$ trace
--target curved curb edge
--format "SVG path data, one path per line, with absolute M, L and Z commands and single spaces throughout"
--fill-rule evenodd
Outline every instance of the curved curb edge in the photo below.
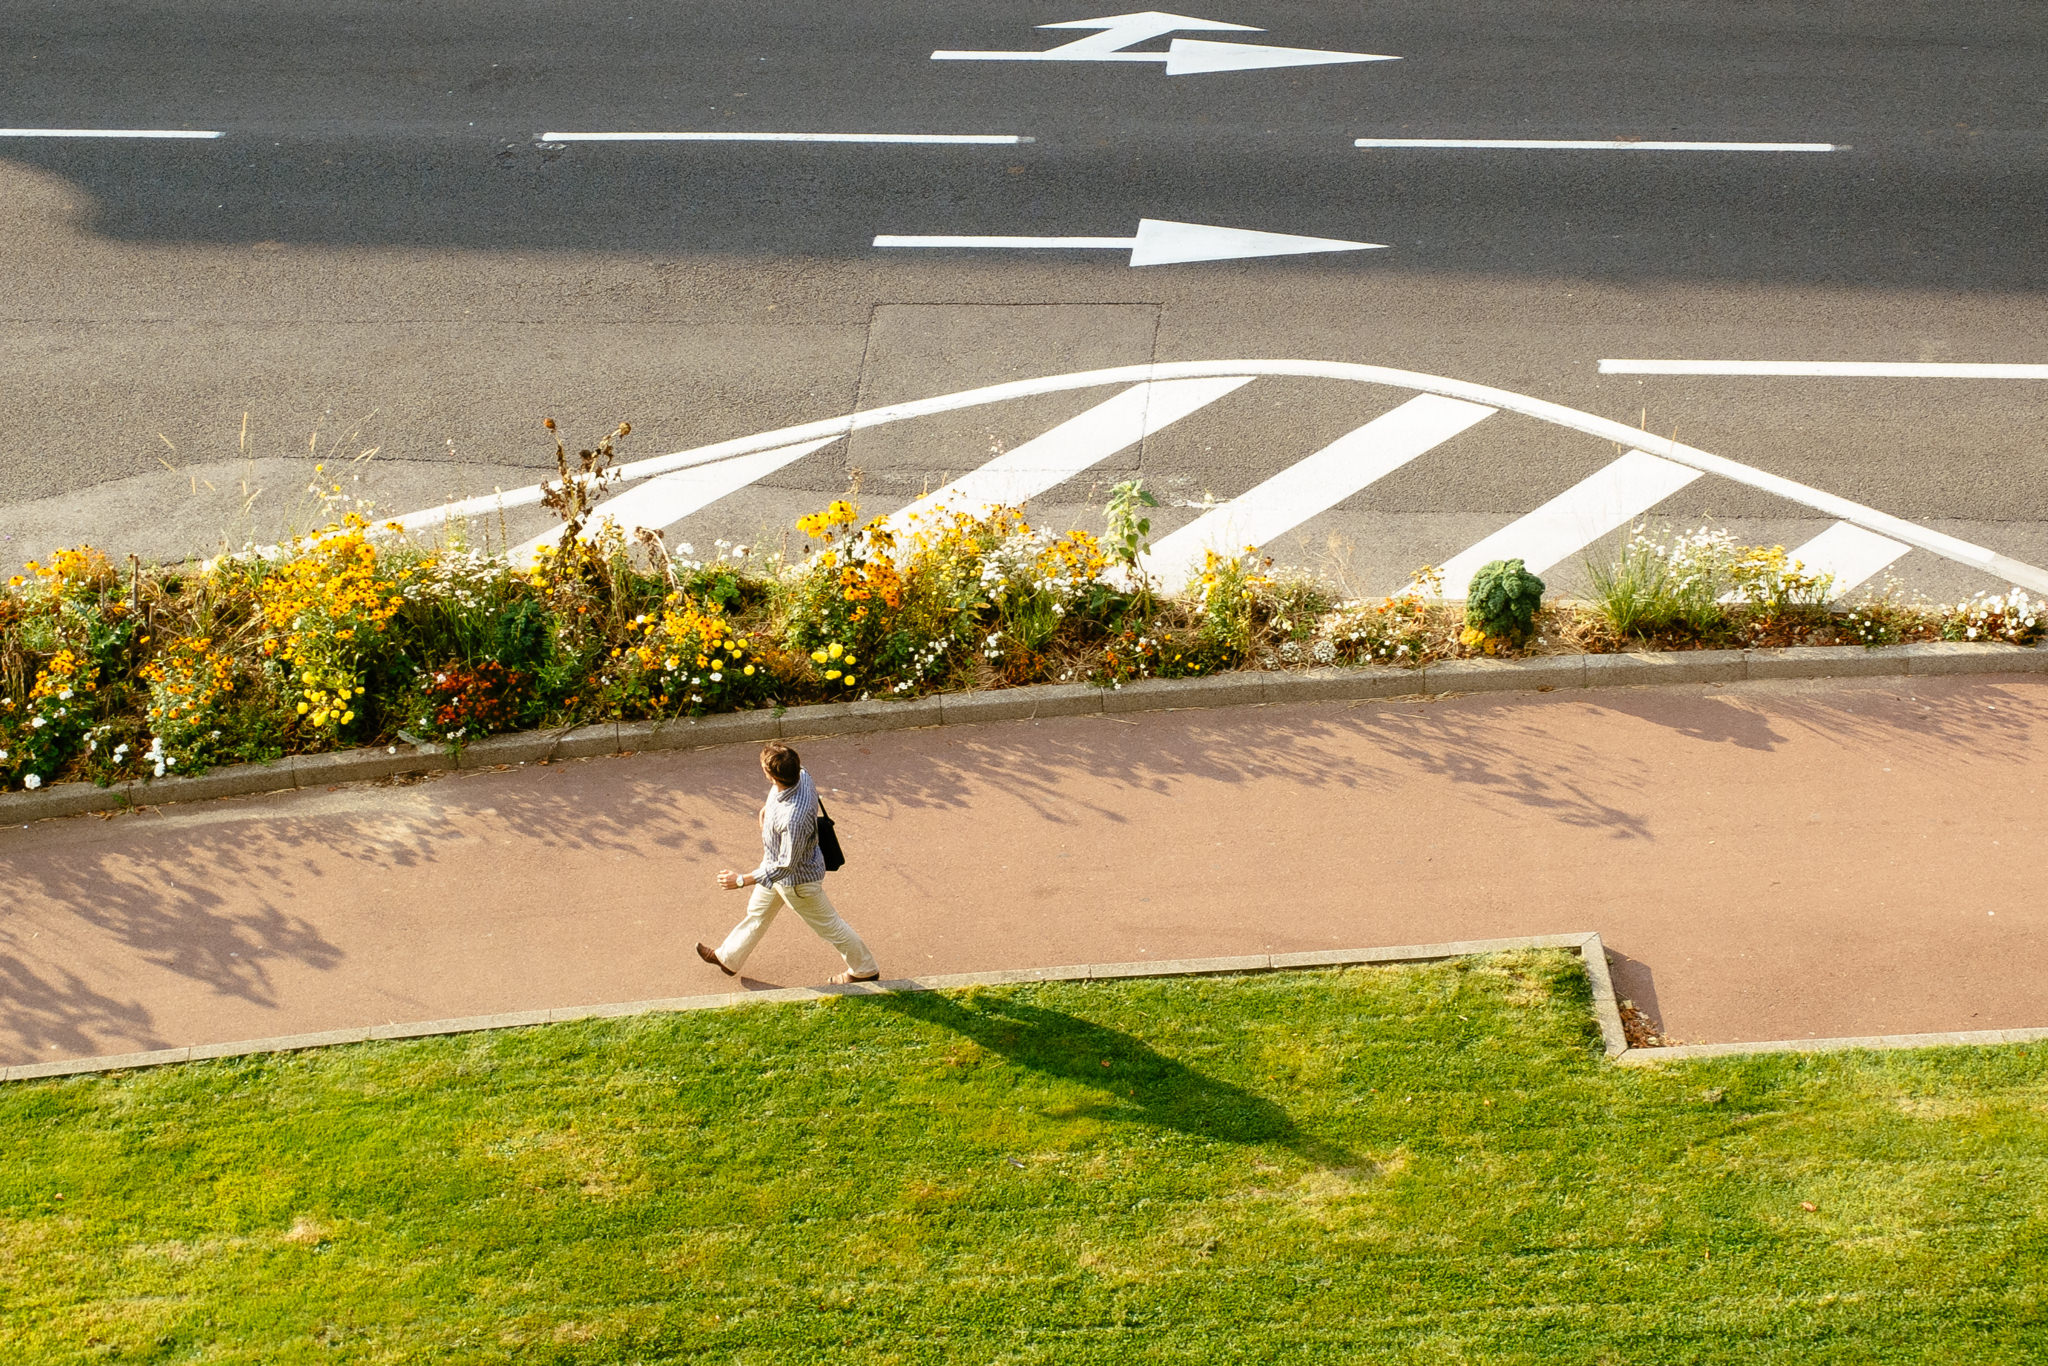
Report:
M 195 776 L 111 784 L 64 783 L 37 792 L 0 793 L 0 826 L 135 806 L 323 787 L 458 769 L 467 771 L 534 762 L 777 739 L 826 737 L 913 728 L 1080 715 L 1305 702 L 1377 700 L 1432 695 L 1777 680 L 2048 672 L 2048 642 L 2033 648 L 2006 644 L 1937 642 L 1867 650 L 1854 646 L 1544 656 L 1520 660 L 1471 659 L 1437 662 L 1413 670 L 1374 666 L 1272 672 L 1240 671 L 1199 678 L 1146 680 L 1110 690 L 1086 684 L 1054 684 L 937 695 L 906 701 L 833 703 L 648 722 L 607 722 L 492 737 L 450 753 L 438 746 L 356 749 L 229 766 Z

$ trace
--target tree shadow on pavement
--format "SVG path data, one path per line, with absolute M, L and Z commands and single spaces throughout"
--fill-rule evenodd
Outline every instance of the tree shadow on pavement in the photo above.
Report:
M 1061 1110 L 1062 1114 L 1164 1127 L 1201 1140 L 1246 1145 L 1275 1144 L 1318 1166 L 1354 1169 L 1362 1164 L 1355 1154 L 1303 1131 L 1280 1106 L 1250 1091 L 1207 1076 L 1163 1054 L 1136 1037 L 1077 1016 L 1031 1004 L 1002 992 L 974 993 L 963 1000 L 935 992 L 892 992 L 857 998 L 906 1017 L 953 1032 L 1018 1067 L 1098 1092 L 1101 1098 Z
M 149 1010 L 139 1002 L 125 1002 L 107 994 L 71 970 L 59 967 L 44 972 L 13 952 L 0 952 L 0 1002 L 4 1002 L 4 1029 L 0 1029 L 0 1063 L 47 1061 L 89 1055 L 103 1050 L 103 1041 L 110 1037 L 127 1040 L 130 1051 L 145 1051 L 172 1046 L 155 1031 Z

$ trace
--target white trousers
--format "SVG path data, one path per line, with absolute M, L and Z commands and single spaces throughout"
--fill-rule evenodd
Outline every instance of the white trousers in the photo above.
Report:
M 876 962 L 862 940 L 837 912 L 820 881 L 804 884 L 756 885 L 749 901 L 746 916 L 729 934 L 717 951 L 722 962 L 736 972 L 740 970 L 784 904 L 796 912 L 813 930 L 841 953 L 849 972 L 860 977 L 879 971 Z

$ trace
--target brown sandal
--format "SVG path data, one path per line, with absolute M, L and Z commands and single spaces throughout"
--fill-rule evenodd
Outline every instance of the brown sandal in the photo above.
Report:
M 734 971 L 725 965 L 713 949 L 700 942 L 696 946 L 696 952 L 704 961 L 719 968 L 725 975 L 732 976 L 736 975 Z

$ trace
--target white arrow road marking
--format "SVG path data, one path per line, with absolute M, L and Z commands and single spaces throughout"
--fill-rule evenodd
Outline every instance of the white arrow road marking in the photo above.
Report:
M 1040 25 L 1048 29 L 1095 29 L 1101 32 L 1043 51 L 943 50 L 932 52 L 932 61 L 1110 62 L 1163 64 L 1168 76 L 1296 66 L 1399 60 L 1388 56 L 1174 38 L 1166 52 L 1134 52 L 1125 50 L 1136 44 L 1179 31 L 1264 31 L 1256 27 L 1157 12 L 1137 13 Z
M 2048 379 L 2048 364 L 2022 363 L 1909 363 L 1899 362 L 1601 359 L 1597 370 L 1602 374 L 1899 378 Z
M 1014 135 L 967 134 L 754 132 L 677 131 L 673 132 L 592 132 L 578 133 L 544 132 L 540 140 L 551 142 L 755 142 L 885 144 L 892 145 L 1016 145 L 1036 141 L 1033 137 Z
M 1012 381 L 823 419 L 632 462 L 620 467 L 621 478 L 633 481 L 806 441 L 1022 398 L 1118 385 L 1209 378 L 1281 377 L 1383 386 L 1457 399 L 1514 413 L 1617 446 L 1638 446 L 1677 464 L 1768 493 L 2037 593 L 2048 593 L 2048 570 L 1828 492 L 1581 410 L 1480 383 L 1383 366 L 1324 360 L 1245 358 L 1240 359 L 1146 363 Z M 419 510 L 396 520 L 402 531 L 428 530 L 455 516 L 487 516 L 498 510 L 537 505 L 545 486 L 537 484 Z
M 879 248 L 1064 249 L 1130 249 L 1131 267 L 1328 252 L 1386 249 L 1382 244 L 1200 225 L 1164 220 L 1141 219 L 1135 237 L 940 235 L 877 235 L 872 244 Z
M 1400 60 L 1395 56 L 1216 42 L 1176 38 L 1169 44 L 1164 73 L 1169 76 L 1242 70 Z
M 19 138 L 81 138 L 190 139 L 205 140 L 222 138 L 222 131 L 109 129 L 5 128 L 0 128 L 0 137 Z
M 1225 377 L 1138 384 L 892 514 L 886 526 L 901 535 L 914 519 L 948 511 L 979 512 L 989 508 L 1019 505 L 1249 383 L 1251 377 Z
M 1755 142 L 1655 141 L 1623 139 L 1591 140 L 1359 138 L 1352 145 L 1359 148 L 1563 150 L 1713 151 L 1718 152 L 1830 152 L 1838 149 L 1836 144 L 1815 142 Z
M 840 439 L 831 437 L 781 447 L 708 465 L 695 466 L 654 477 L 593 508 L 592 526 L 608 517 L 629 534 L 642 527 L 657 532 Z M 514 564 L 527 565 L 539 545 L 559 541 L 559 530 L 536 536 L 509 552 Z
M 1441 568 L 1445 596 L 1463 598 L 1473 575 L 1488 562 L 1520 557 L 1531 572 L 1539 575 L 1601 537 L 1630 523 L 1699 477 L 1702 471 L 1633 449 L 1601 470 L 1519 519 L 1449 559 Z
M 1832 575 L 1831 594 L 1838 600 L 1906 554 L 1912 548 L 1900 542 L 1843 522 L 1837 522 L 1790 553 L 1791 558 L 1801 561 L 1807 573 Z
M 1431 395 L 1421 395 L 1358 428 L 1155 544 L 1144 566 L 1167 591 L 1178 590 L 1204 562 L 1207 551 L 1230 556 L 1250 546 L 1262 546 L 1490 416 L 1497 409 Z

